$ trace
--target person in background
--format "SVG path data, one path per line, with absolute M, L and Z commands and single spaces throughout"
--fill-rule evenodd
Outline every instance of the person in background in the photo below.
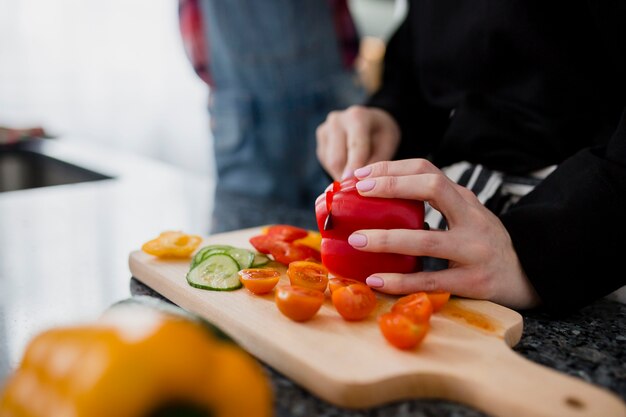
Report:
M 356 81 L 354 65 L 359 46 L 359 38 L 346 0 L 263 1 L 249 0 L 179 0 L 180 28 L 186 51 L 196 72 L 210 87 L 209 110 L 217 171 L 216 198 L 223 193 L 240 193 L 292 207 L 312 210 L 315 198 L 328 184 L 329 178 L 315 157 L 315 130 L 329 111 L 345 108 L 364 99 L 363 87 Z
M 354 174 L 359 180 L 357 187 L 363 196 L 419 199 L 428 202 L 426 219 L 432 230 L 359 230 L 348 241 L 359 250 L 393 252 L 446 260 L 448 266 L 406 275 L 380 273 L 366 279 L 371 288 L 393 294 L 440 290 L 467 297 L 491 300 L 518 309 L 541 307 L 554 313 L 569 313 L 626 285 L 626 276 L 614 270 L 624 252 L 620 243 L 626 234 L 626 27 L 626 3 L 575 1 L 564 5 L 537 1 L 511 2 L 410 1 L 408 15 L 387 45 L 382 86 L 364 105 L 330 113 L 317 132 L 318 158 L 330 175 L 337 180 Z

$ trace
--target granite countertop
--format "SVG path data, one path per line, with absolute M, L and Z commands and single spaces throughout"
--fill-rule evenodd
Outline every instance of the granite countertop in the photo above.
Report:
M 113 179 L 64 186 L 0 193 L 0 384 L 17 365 L 26 344 L 38 332 L 49 327 L 93 320 L 118 300 L 141 294 L 159 295 L 130 276 L 127 263 L 128 255 L 150 237 L 166 229 L 176 229 L 199 234 L 215 233 L 273 223 L 287 223 L 308 228 L 316 228 L 312 211 L 293 210 L 271 202 L 223 193 L 213 200 L 211 180 L 191 175 L 161 164 L 99 149 L 86 149 L 60 144 L 45 150 L 50 154 L 108 175 Z M 602 299 L 566 318 L 553 318 L 539 312 L 524 313 L 524 332 L 521 340 L 514 350 L 530 360 L 605 388 L 626 400 L 626 304 Z M 366 410 L 347 410 L 336 407 L 314 396 L 268 366 L 264 366 L 275 390 L 275 417 L 302 416 L 483 416 L 480 412 L 462 405 L 440 400 L 421 400 L 403 401 Z

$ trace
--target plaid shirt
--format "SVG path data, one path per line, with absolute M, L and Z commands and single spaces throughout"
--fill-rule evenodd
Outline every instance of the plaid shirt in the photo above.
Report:
M 180 29 L 186 53 L 192 64 L 195 71 L 203 81 L 212 86 L 212 80 L 209 68 L 210 58 L 208 54 L 209 49 L 204 35 L 202 14 L 199 4 L 199 0 L 179 0 L 179 17 Z M 359 44 L 359 37 L 346 0 L 327 0 L 333 12 L 334 24 L 341 50 L 343 63 L 346 68 L 352 68 L 354 62 L 358 52 Z

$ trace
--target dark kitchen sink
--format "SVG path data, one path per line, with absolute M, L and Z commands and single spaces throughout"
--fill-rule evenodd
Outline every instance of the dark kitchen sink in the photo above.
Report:
M 44 187 L 110 179 L 111 177 L 90 170 L 46 155 L 37 151 L 35 147 L 5 147 L 0 147 L 0 192 L 12 191 Z

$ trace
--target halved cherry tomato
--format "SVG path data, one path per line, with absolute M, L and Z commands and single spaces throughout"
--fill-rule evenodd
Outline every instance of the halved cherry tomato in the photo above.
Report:
M 416 293 L 410 294 L 400 298 L 394 303 L 391 309 L 392 312 L 403 314 L 408 317 L 416 323 L 428 323 L 433 312 L 433 307 L 429 298 L 425 292 L 418 292 Z
M 278 225 L 273 225 L 268 228 L 266 234 L 273 237 L 286 242 L 291 242 L 298 239 L 305 238 L 308 234 L 308 230 L 294 226 L 283 224 L 276 224 Z
M 284 315 L 295 321 L 299 322 L 309 320 L 317 313 L 324 301 L 324 294 L 320 291 L 297 286 L 278 286 L 275 292 L 275 301 L 278 308 Z
M 442 309 L 444 305 L 448 302 L 451 294 L 448 292 L 428 292 L 427 295 L 431 302 L 433 308 L 433 312 L 436 312 Z
M 250 268 L 239 271 L 239 277 L 241 282 L 247 290 L 257 295 L 266 294 L 272 291 L 280 279 L 281 274 L 276 268 Z
M 350 285 L 355 284 L 364 284 L 360 281 L 359 281 L 352 279 L 340 277 L 336 277 L 329 279 L 329 281 L 328 286 L 332 294 L 336 289 Z
M 332 293 L 332 302 L 338 312 L 345 320 L 354 321 L 361 320 L 367 317 L 374 309 L 377 303 L 376 297 L 373 291 L 365 284 L 359 282 L 336 288 Z
M 269 253 L 273 256 L 275 260 L 288 266 L 291 262 L 305 260 L 309 259 L 320 260 L 320 253 L 310 247 L 284 241 L 276 240 L 271 243 Z
M 406 316 L 399 313 L 389 312 L 379 316 L 378 321 L 379 327 L 383 335 L 390 344 L 400 349 L 412 349 L 419 345 L 423 340 L 429 330 L 429 326 L 428 322 L 424 323 L 416 323 Z
M 202 240 L 201 236 L 187 234 L 180 231 L 166 231 L 159 234 L 159 236 L 147 242 L 142 245 L 142 250 L 147 253 L 158 257 L 167 258 L 185 258 L 190 257 L 194 250 L 201 244 Z
M 326 289 L 328 282 L 328 270 L 321 263 L 309 261 L 294 261 L 289 264 L 287 272 L 291 285 L 300 286 L 324 292 Z

